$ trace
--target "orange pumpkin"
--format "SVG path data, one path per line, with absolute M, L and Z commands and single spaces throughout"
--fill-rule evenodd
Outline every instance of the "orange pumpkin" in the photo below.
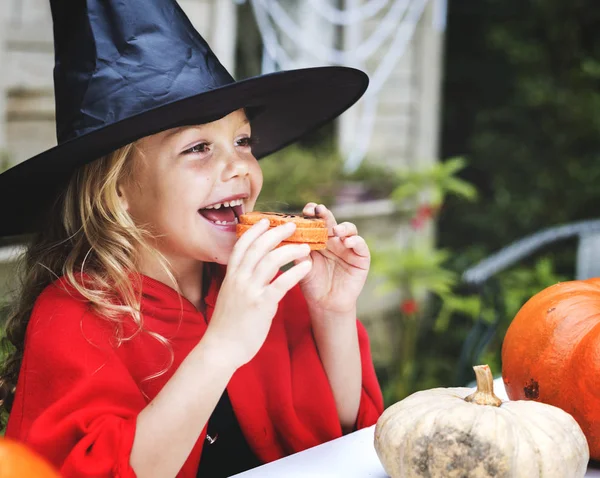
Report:
M 586 436 L 589 445 L 591 458 L 600 460 L 600 279 L 560 283 L 545 289 L 531 298 L 521 309 L 512 322 L 506 334 L 502 349 L 502 374 L 507 393 L 511 400 L 531 399 L 559 407 L 574 417 Z
M 59 474 L 53 467 L 37 454 L 24 445 L 20 443 L 10 439 L 0 437 L 0 478 L 23 478 L 27 477 L 46 478 L 60 478 Z

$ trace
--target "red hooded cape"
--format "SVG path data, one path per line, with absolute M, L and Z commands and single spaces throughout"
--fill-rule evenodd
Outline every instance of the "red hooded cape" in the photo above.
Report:
M 146 378 L 167 368 L 171 355 L 167 348 L 149 334 L 143 332 L 115 347 L 115 325 L 97 316 L 80 296 L 62 279 L 47 287 L 36 302 L 26 334 L 25 351 L 14 403 L 6 435 L 23 441 L 54 464 L 65 477 L 135 477 L 129 462 L 137 415 L 160 390 L 194 346 L 201 340 L 207 326 L 203 316 L 192 304 L 167 285 L 142 276 L 142 311 L 145 327 L 169 339 L 174 353 L 174 362 L 165 374 L 150 380 Z M 265 343 L 253 359 L 235 372 L 228 386 L 230 400 L 242 431 L 255 455 L 265 463 L 339 437 L 342 433 L 332 392 L 313 339 L 307 305 L 298 286 L 282 300 Z M 362 392 L 356 429 L 373 425 L 383 410 L 383 400 L 372 362 L 367 334 L 361 323 L 357 321 L 362 361 Z M 195 478 L 205 437 L 205 429 L 178 475 L 183 478 Z M 206 300 L 208 321 L 212 315 L 219 288 L 218 281 L 213 281 Z M 124 333 L 134 330 L 130 323 Z

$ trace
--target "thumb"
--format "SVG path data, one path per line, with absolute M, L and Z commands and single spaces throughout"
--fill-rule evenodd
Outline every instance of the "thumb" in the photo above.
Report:
M 313 254 L 315 251 L 312 252 L 307 256 L 302 257 L 294 260 L 295 265 L 308 261 L 311 265 L 309 272 L 300 280 L 299 284 L 301 285 L 305 284 L 309 281 L 310 281 L 314 273 L 313 272 L 313 267 L 314 263 Z

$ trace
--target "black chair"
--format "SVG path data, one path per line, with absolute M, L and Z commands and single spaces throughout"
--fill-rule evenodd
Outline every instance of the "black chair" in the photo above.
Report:
M 569 224 L 548 228 L 516 241 L 481 261 L 463 273 L 462 280 L 465 285 L 479 294 L 484 304 L 491 305 L 495 313 L 494 320 L 486 323 L 481 316 L 475 323 L 463 343 L 455 380 L 456 384 L 464 384 L 472 380 L 472 365 L 478 362 L 483 352 L 495 334 L 502 319 L 505 315 L 504 303 L 497 274 L 509 268 L 548 245 L 561 241 L 578 238 L 575 278 L 579 280 L 600 276 L 600 220 L 588 220 Z

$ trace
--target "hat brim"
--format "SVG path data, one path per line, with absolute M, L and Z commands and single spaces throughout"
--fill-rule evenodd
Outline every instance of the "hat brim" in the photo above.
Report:
M 149 110 L 65 142 L 19 164 L 0 174 L 0 202 L 5 209 L 0 225 L 0 237 L 28 234 L 36 231 L 43 216 L 62 190 L 75 169 L 143 137 L 179 126 L 207 123 L 218 119 L 240 108 L 247 108 L 257 113 L 251 116 L 252 131 L 260 140 L 253 148 L 254 155 L 260 159 L 290 144 L 338 116 L 356 102 L 365 93 L 369 81 L 367 75 L 360 70 L 344 67 L 319 67 L 273 73 L 243 80 Z

